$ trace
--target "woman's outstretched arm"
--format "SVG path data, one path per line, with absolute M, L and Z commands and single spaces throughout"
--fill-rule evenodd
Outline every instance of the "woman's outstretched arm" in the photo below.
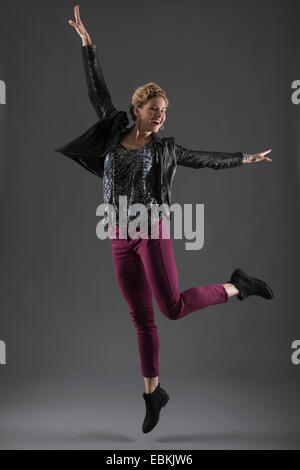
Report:
M 96 112 L 99 119 L 102 120 L 116 110 L 112 103 L 110 93 L 106 85 L 102 70 L 97 55 L 96 45 L 92 43 L 91 39 L 81 20 L 79 12 L 79 5 L 74 6 L 74 14 L 76 22 L 69 20 L 69 24 L 75 28 L 82 40 L 82 58 L 87 82 L 89 98 Z
M 257 154 L 248 154 L 240 152 L 231 153 L 210 151 L 191 150 L 175 143 L 175 153 L 177 160 L 177 164 L 197 169 L 202 168 L 222 169 L 235 167 L 243 164 L 244 163 L 251 163 L 264 160 L 271 162 L 271 158 L 264 156 L 271 151 L 271 149 Z

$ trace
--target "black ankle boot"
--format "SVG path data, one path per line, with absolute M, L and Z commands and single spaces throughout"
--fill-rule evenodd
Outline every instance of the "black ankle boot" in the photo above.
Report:
M 152 393 L 143 393 L 144 398 L 146 406 L 146 414 L 143 422 L 142 429 L 144 433 L 148 433 L 155 427 L 159 420 L 160 411 L 162 407 L 166 405 L 169 400 L 169 395 L 164 389 L 160 387 L 160 382 Z
M 243 300 L 251 295 L 256 295 L 261 296 L 268 300 L 273 298 L 274 296 L 272 289 L 263 281 L 249 275 L 239 268 L 237 268 L 232 274 L 229 283 L 233 284 L 239 291 L 237 297 L 239 300 Z

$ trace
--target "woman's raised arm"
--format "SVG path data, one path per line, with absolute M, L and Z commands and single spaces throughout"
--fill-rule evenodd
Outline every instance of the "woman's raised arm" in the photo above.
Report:
M 99 119 L 102 120 L 116 110 L 111 101 L 111 97 L 108 89 L 106 85 L 102 70 L 97 56 L 96 45 L 92 43 L 91 39 L 81 20 L 79 12 L 79 5 L 74 6 L 74 14 L 76 22 L 69 20 L 69 24 L 75 28 L 82 40 L 82 54 L 83 62 L 87 83 L 89 97 Z

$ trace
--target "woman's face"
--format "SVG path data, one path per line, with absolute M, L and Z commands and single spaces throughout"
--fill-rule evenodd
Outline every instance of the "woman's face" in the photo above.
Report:
M 140 121 L 140 125 L 143 130 L 146 131 L 158 132 L 161 126 L 166 120 L 166 103 L 163 97 L 154 97 L 150 99 L 144 104 L 142 108 L 135 107 L 137 113 L 137 117 Z

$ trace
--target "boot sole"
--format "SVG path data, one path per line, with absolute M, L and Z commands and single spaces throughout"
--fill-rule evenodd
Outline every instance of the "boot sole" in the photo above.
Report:
M 262 280 L 249 275 L 246 272 L 239 268 L 238 267 L 235 271 L 236 274 L 246 278 L 246 279 L 250 277 L 250 278 L 263 284 L 269 293 L 270 297 L 266 297 L 262 296 L 264 298 L 268 300 L 271 300 L 274 296 L 274 294 L 272 290 L 269 285 L 268 285 Z M 244 299 L 240 299 L 238 300 L 242 300 Z M 257 295 L 259 294 L 254 294 Z

